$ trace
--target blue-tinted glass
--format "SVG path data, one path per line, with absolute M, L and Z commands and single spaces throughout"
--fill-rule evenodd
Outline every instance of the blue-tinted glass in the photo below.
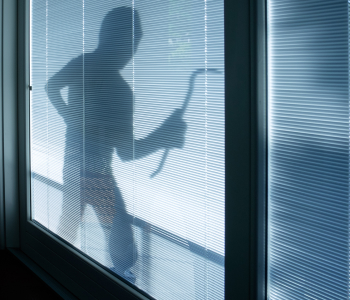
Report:
M 224 54 L 223 1 L 183 0 L 154 1 L 32 0 L 31 5 L 31 148 L 32 194 L 32 219 L 44 226 L 121 278 L 139 287 L 157 299 L 224 299 Z
M 269 299 L 349 299 L 349 25 L 348 2 L 343 0 L 322 1 L 306 0 L 268 0 L 268 37 L 269 153 L 268 217 L 269 223 L 268 279 Z

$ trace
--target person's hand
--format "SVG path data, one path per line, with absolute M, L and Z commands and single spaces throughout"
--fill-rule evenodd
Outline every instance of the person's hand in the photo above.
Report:
M 166 119 L 162 125 L 159 129 L 159 137 L 161 141 L 162 146 L 166 148 L 182 148 L 184 144 L 185 138 L 185 134 L 187 125 L 182 118 L 182 110 L 176 109 L 172 115 Z

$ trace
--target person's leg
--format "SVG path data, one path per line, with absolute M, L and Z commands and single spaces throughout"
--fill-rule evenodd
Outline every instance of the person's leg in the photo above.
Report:
M 131 222 L 132 218 L 128 215 L 126 211 L 124 202 L 121 193 L 119 189 L 115 183 L 114 187 L 115 201 L 115 217 L 114 215 L 109 241 L 109 248 L 110 254 L 114 267 L 113 271 L 134 284 L 136 279 L 134 275 L 129 269 L 136 263 L 138 256 L 136 245 L 132 229 Z
M 86 171 L 84 175 L 84 185 L 82 189 L 84 196 L 84 204 L 90 204 L 94 209 L 98 218 L 99 223 L 104 230 L 107 241 L 109 252 L 113 265 L 112 271 L 132 282 L 135 282 L 135 277 L 129 269 L 133 266 L 137 258 L 135 244 L 129 216 L 127 215 L 124 202 L 121 195 L 120 191 L 116 186 L 114 180 L 113 175 L 106 175 L 89 172 Z
M 63 173 L 63 196 L 62 211 L 61 215 L 57 234 L 65 240 L 72 244 L 76 241 L 77 234 L 81 221 L 81 211 L 80 188 L 80 169 L 76 159 L 67 157 L 65 159 Z
M 90 172 L 86 172 L 85 177 L 85 185 L 84 189 L 85 193 L 85 203 L 92 206 L 98 218 L 99 225 L 101 226 L 104 231 L 107 243 L 108 245 L 109 241 L 110 235 L 113 219 L 115 215 L 115 199 L 113 185 L 113 179 L 112 175 L 104 175 Z

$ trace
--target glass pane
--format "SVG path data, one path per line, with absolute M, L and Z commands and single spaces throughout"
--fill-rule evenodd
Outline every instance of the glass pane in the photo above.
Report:
M 268 11 L 269 118 L 268 227 L 268 294 L 270 299 L 349 299 L 349 49 L 349 24 L 348 1 L 326 0 L 311 1 L 287 0 L 268 0 Z
M 97 1 L 89 0 L 79 1 L 31 0 L 31 131 L 32 219 L 63 239 L 112 272 L 158 299 L 224 299 L 224 186 L 224 40 L 223 1 L 184 0 L 150 1 Z

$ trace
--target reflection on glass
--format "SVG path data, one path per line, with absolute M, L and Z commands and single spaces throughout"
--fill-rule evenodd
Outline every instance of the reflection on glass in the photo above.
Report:
M 33 0 L 31 28 L 31 78 L 33 89 L 31 99 L 32 218 L 122 278 L 160 299 L 222 299 L 224 280 L 224 146 L 223 55 L 223 2 L 170 0 L 163 3 L 152 1 L 147 4 L 128 1 L 67 1 Z

